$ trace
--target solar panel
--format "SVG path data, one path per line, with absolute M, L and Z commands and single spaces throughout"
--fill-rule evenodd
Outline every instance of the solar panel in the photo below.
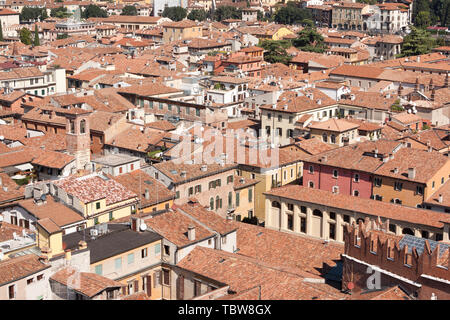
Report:
M 402 239 L 401 239 L 399 243 L 400 249 L 402 249 L 406 244 L 408 247 L 408 253 L 412 253 L 412 248 L 415 247 L 419 255 L 423 253 L 425 245 L 425 241 L 428 240 L 429 244 L 432 251 L 436 248 L 438 244 L 440 245 L 439 256 L 440 257 L 450 246 L 447 244 L 428 239 L 420 238 L 410 235 L 404 235 Z

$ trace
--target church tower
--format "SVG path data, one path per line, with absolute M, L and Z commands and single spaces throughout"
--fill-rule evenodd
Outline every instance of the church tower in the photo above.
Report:
M 75 156 L 76 166 L 77 169 L 85 169 L 86 164 L 90 164 L 90 135 L 89 116 L 91 112 L 80 108 L 72 108 L 65 114 L 66 118 L 66 138 L 67 150 L 69 154 Z

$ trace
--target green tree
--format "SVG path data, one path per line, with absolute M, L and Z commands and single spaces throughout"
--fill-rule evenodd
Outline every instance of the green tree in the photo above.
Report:
M 187 10 L 184 8 L 178 6 L 176 7 L 166 7 L 163 12 L 161 16 L 166 17 L 174 21 L 180 21 L 187 17 Z
M 187 16 L 187 18 L 194 21 L 202 21 L 206 20 L 207 16 L 207 12 L 205 10 L 201 9 L 193 9 Z
M 293 45 L 303 51 L 306 51 L 322 53 L 327 49 L 327 47 L 324 42 L 324 39 L 321 34 L 319 34 L 315 28 L 307 27 L 298 33 L 298 37 L 292 41 Z
M 122 10 L 122 11 L 121 15 L 126 16 L 137 16 L 137 10 L 135 6 L 133 5 L 126 5 Z
M 31 31 L 24 27 L 19 32 L 19 37 L 21 42 L 27 45 L 31 45 L 32 42 L 31 37 Z
M 55 8 L 51 9 L 50 15 L 51 17 L 62 18 L 67 18 L 71 16 L 72 14 L 68 12 L 66 7 L 57 7 L 59 8 Z
M 37 25 L 35 25 L 34 36 L 34 40 L 33 45 L 35 46 L 39 46 L 40 44 L 38 29 Z
M 292 58 L 292 57 L 287 54 L 286 49 L 290 47 L 291 43 L 286 40 L 265 40 L 260 43 L 260 46 L 265 49 L 264 56 L 264 60 L 271 63 L 282 63 L 287 65 Z
M 4 40 L 3 35 L 2 25 L 0 22 L 0 41 L 3 41 Z
M 416 22 L 416 18 L 419 13 L 419 12 L 423 11 L 430 12 L 430 1 L 428 0 L 415 0 L 413 3 L 413 9 L 412 18 L 414 25 Z
M 222 21 L 228 19 L 241 19 L 242 17 L 242 11 L 239 9 L 235 7 L 231 6 L 219 6 L 215 11 L 213 16 L 214 20 L 218 21 Z
M 68 34 L 64 33 L 62 34 L 58 34 L 57 36 L 57 40 L 61 39 L 65 39 L 69 37 Z
M 430 26 L 431 21 L 430 12 L 428 11 L 422 11 L 418 13 L 415 19 L 415 26 L 419 28 L 424 28 L 424 29 Z
M 107 12 L 96 5 L 90 4 L 83 11 L 81 15 L 82 18 L 87 19 L 93 17 L 98 17 L 105 18 L 108 16 Z
M 48 18 L 47 12 L 45 8 L 33 8 L 25 6 L 22 10 L 19 16 L 20 23 L 21 22 L 35 21 L 39 20 L 41 21 Z
M 431 37 L 429 33 L 425 30 L 413 27 L 411 27 L 411 32 L 404 39 L 402 46 L 402 51 L 399 57 L 401 57 L 426 54 L 430 52 L 432 48 L 436 46 L 436 40 Z
M 432 24 L 440 24 L 441 26 L 450 27 L 450 0 L 432 0 L 430 5 L 431 15 Z
M 301 24 L 304 20 L 308 20 L 312 21 L 312 15 L 308 9 L 300 8 L 293 4 L 289 3 L 286 7 L 282 7 L 278 10 L 276 12 L 274 16 L 274 21 L 281 24 L 290 24 L 288 25 L 297 24 Z

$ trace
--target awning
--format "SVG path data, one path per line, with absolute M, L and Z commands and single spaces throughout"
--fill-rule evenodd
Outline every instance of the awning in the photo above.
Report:
M 11 177 L 11 178 L 16 180 L 25 179 L 26 177 L 26 176 L 18 174 Z
M 28 163 L 24 164 L 13 166 L 19 170 L 24 171 L 33 169 L 33 166 L 31 164 Z

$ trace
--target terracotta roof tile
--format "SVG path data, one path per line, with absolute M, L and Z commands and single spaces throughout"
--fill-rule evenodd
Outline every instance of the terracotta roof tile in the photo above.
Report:
M 0 262 L 0 284 L 5 285 L 9 283 L 34 274 L 42 271 L 50 267 L 50 266 L 40 262 L 38 256 L 31 254 L 21 256 L 3 261 Z

